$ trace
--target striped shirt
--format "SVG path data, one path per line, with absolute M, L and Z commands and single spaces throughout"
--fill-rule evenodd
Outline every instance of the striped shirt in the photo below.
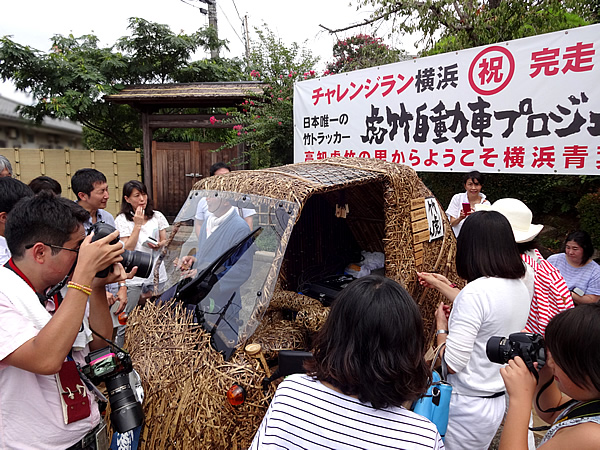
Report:
M 556 315 L 563 311 L 573 307 L 573 301 L 569 290 L 567 284 L 560 271 L 549 262 L 545 260 L 537 249 L 533 250 L 521 255 L 524 262 L 533 268 L 535 274 L 534 281 L 534 294 L 531 303 L 530 310 L 525 329 L 528 332 L 544 335 L 546 327 L 551 319 Z
M 358 400 L 332 390 L 320 382 L 302 374 L 295 374 L 286 378 L 279 386 L 267 412 L 255 436 L 250 449 L 384 449 L 443 449 L 444 445 L 435 425 L 428 420 L 404 408 L 375 409 L 369 404 L 362 403 Z

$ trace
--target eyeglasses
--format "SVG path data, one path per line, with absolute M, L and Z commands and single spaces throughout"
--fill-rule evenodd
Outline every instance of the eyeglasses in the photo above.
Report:
M 52 248 L 57 249 L 70 251 L 78 254 L 80 243 L 79 246 L 76 248 L 68 248 L 55 245 L 51 244 L 43 243 L 45 245 Z M 25 245 L 25 249 L 30 249 L 36 244 L 30 244 L 26 246 Z

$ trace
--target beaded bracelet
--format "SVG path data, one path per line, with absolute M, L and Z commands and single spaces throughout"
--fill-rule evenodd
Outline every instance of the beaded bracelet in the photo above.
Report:
M 73 282 L 68 282 L 67 287 L 70 288 L 76 289 L 86 294 L 86 295 L 90 296 L 92 292 L 92 288 L 89 286 L 83 285 Z

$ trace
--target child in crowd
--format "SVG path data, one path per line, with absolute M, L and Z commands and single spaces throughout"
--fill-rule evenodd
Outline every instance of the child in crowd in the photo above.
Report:
M 516 357 L 500 370 L 509 396 L 509 407 L 500 444 L 499 450 L 519 450 L 527 448 L 527 432 L 532 400 L 536 398 L 535 406 L 539 417 L 552 425 L 546 434 L 539 448 L 544 450 L 559 449 L 597 449 L 600 445 L 600 303 L 583 305 L 563 312 L 553 318 L 546 329 L 546 364 L 539 372 L 539 381 L 536 387 L 536 379 L 520 357 Z M 564 408 L 557 408 L 571 399 Z

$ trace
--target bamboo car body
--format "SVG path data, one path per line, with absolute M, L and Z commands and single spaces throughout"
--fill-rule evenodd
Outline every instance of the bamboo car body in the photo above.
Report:
M 237 341 L 229 352 L 216 351 L 209 327 L 194 324 L 194 318 L 178 303 L 148 304 L 130 314 L 126 343 L 145 389 L 145 421 L 140 440 L 140 448 L 162 448 L 243 449 L 249 446 L 275 390 L 274 384 L 264 391 L 261 383 L 267 375 L 260 359 L 244 351 L 247 344 L 258 343 L 266 360 L 273 364 L 279 351 L 285 349 L 310 350 L 310 338 L 327 317 L 328 309 L 318 300 L 298 293 L 306 281 L 342 267 L 354 251 L 382 252 L 385 257 L 385 275 L 403 284 L 418 304 L 423 315 L 428 342 L 432 340 L 434 312 L 441 298 L 437 292 L 419 286 L 416 271 L 439 272 L 458 283 L 454 263 L 456 241 L 441 207 L 442 235 L 430 242 L 423 199 L 433 196 L 410 167 L 378 160 L 333 158 L 254 171 L 237 171 L 226 175 L 207 178 L 196 183 L 172 228 L 163 261 L 169 273 L 166 290 L 180 281 L 181 273 L 176 264 L 184 257 L 197 251 L 193 221 L 199 198 L 213 196 L 228 198 L 239 207 L 255 208 L 254 227 L 263 227 L 263 232 L 255 242 L 252 273 L 238 290 L 242 298 Z M 243 405 L 230 406 L 225 394 L 235 382 L 245 389 L 247 396 Z

